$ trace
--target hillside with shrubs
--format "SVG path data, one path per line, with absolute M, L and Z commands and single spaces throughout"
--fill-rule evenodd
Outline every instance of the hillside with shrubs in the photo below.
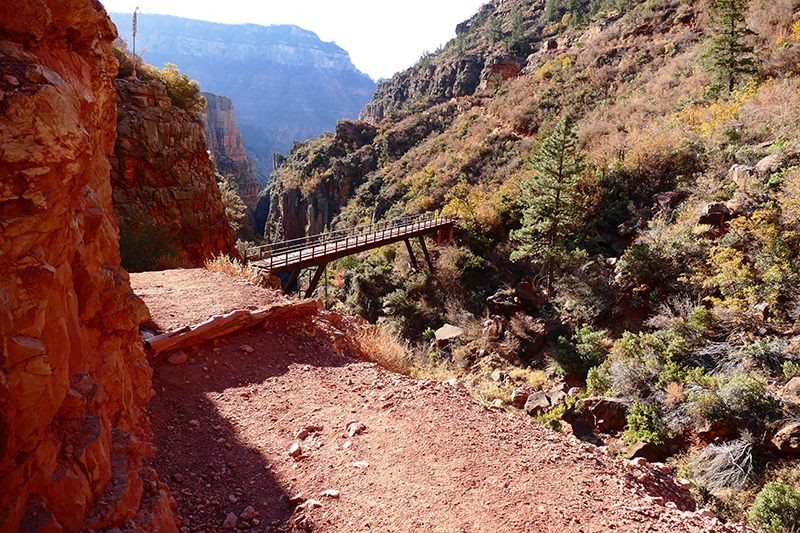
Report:
M 764 532 L 799 528 L 800 450 L 800 136 L 800 3 L 793 0 L 747 3 L 743 1 L 508 0 L 489 3 L 458 28 L 457 38 L 379 86 L 360 123 L 340 123 L 338 131 L 298 143 L 270 180 L 267 237 L 280 238 L 283 224 L 276 206 L 287 197 L 312 205 L 321 197 L 339 196 L 318 230 L 342 228 L 413 213 L 439 211 L 460 216 L 453 246 L 435 247 L 434 273 L 414 268 L 404 247 L 392 246 L 330 265 L 317 293 L 332 307 L 360 314 L 406 340 L 415 354 L 416 372 L 464 380 L 475 397 L 508 410 L 521 408 L 558 431 L 569 431 L 623 455 L 645 449 L 654 457 L 666 458 L 692 483 L 695 496 L 725 520 L 747 521 Z M 611 428 L 592 411 L 600 396 L 625 406 L 624 424 Z M 456 341 L 437 342 L 434 331 L 447 322 L 463 329 Z M 544 397 L 548 400 L 537 409 L 530 400 Z

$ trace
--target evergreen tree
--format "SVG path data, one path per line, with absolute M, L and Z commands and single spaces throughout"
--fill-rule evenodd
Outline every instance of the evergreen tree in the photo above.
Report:
M 556 126 L 553 132 L 532 156 L 531 167 L 531 178 L 523 183 L 523 201 L 525 205 L 521 229 L 512 232 L 512 238 L 520 244 L 511 256 L 512 260 L 529 257 L 545 267 L 547 275 L 547 290 L 551 294 L 557 266 L 566 262 L 571 255 L 565 243 L 566 231 L 580 223 L 581 211 L 578 184 L 580 175 L 585 167 L 582 154 L 577 151 L 577 138 L 571 117 L 567 114 Z
M 758 66 L 753 47 L 746 44 L 747 38 L 757 34 L 747 27 L 745 17 L 748 7 L 748 0 L 714 0 L 709 7 L 711 19 L 711 25 L 714 32 L 711 48 L 707 54 L 710 61 L 710 66 L 719 80 L 727 82 L 729 92 L 734 89 L 737 79 L 744 75 L 755 75 L 758 71 Z

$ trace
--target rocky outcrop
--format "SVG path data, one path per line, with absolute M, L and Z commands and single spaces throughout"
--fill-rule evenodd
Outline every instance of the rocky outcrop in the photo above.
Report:
M 187 112 L 172 105 L 163 86 L 157 82 L 131 79 L 117 79 L 117 140 L 111 160 L 111 179 L 114 208 L 122 225 L 141 235 L 147 234 L 138 226 L 159 227 L 158 239 L 170 241 L 178 250 L 172 264 L 201 266 L 206 259 L 220 253 L 235 254 L 233 232 L 226 219 L 219 190 L 214 177 L 214 168 L 209 159 L 201 122 L 192 118 Z M 122 253 L 145 254 L 151 243 L 135 241 L 136 250 L 127 250 L 124 237 Z
M 265 220 L 265 237 L 271 242 L 287 240 L 324 232 L 361 183 L 363 176 L 376 168 L 378 157 L 372 145 L 377 133 L 376 128 L 363 122 L 341 121 L 337 126 L 334 140 L 328 153 L 305 166 L 306 175 L 298 178 L 290 174 L 293 170 L 286 168 L 276 174 L 259 202 L 255 215 L 256 221 Z M 311 187 L 303 183 L 314 179 L 321 173 L 313 172 L 315 167 L 326 168 L 330 161 L 345 154 L 347 150 L 355 150 L 348 165 L 339 160 Z M 311 147 L 297 142 L 289 156 L 289 161 L 302 161 L 305 153 Z
M 232 100 L 236 110 L 236 119 L 249 154 L 254 160 L 259 181 L 264 187 L 272 170 L 272 153 L 277 152 L 288 153 L 294 140 L 303 140 L 334 129 L 339 119 L 356 119 L 377 85 L 353 65 L 347 52 L 334 43 L 323 42 L 312 32 L 290 25 L 222 24 L 163 15 L 139 14 L 136 44 L 146 50 L 142 59 L 153 65 L 161 66 L 168 62 L 177 64 L 182 72 L 199 81 L 203 90 L 225 95 Z M 130 13 L 121 14 L 111 13 L 122 34 L 130 40 Z
M 109 156 L 114 147 L 116 106 L 113 78 L 118 66 L 110 50 L 116 31 L 99 3 L 91 0 L 23 0 L 14 4 L 14 16 L 0 16 L 0 253 L 0 509 L 0 531 L 78 532 L 123 527 L 127 530 L 177 532 L 167 488 L 142 461 L 151 453 L 151 433 L 144 408 L 152 395 L 150 370 L 137 328 L 150 315 L 142 302 L 131 293 L 126 272 L 120 266 L 117 225 L 112 211 Z
M 433 65 L 425 66 L 419 64 L 414 67 L 396 75 L 391 79 L 379 84 L 372 98 L 363 109 L 362 118 L 365 122 L 376 125 L 393 112 L 403 108 L 406 103 L 415 99 L 426 99 L 433 103 L 447 100 L 451 98 L 473 94 L 480 84 L 485 58 L 478 54 L 471 54 L 437 67 Z
M 233 176 L 238 188 L 239 196 L 248 208 L 255 209 L 261 187 L 257 179 L 253 160 L 248 157 L 241 135 L 235 121 L 233 104 L 229 98 L 204 91 L 201 95 L 206 99 L 207 107 L 201 116 L 208 149 L 211 153 L 212 160 L 220 174 Z

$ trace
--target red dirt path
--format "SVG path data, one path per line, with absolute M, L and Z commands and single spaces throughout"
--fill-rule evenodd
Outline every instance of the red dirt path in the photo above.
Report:
M 225 531 L 224 525 L 255 532 L 308 530 L 330 532 L 551 532 L 555 533 L 744 531 L 743 526 L 725 525 L 703 514 L 672 477 L 650 466 L 634 466 L 611 457 L 594 446 L 554 432 L 524 417 L 493 409 L 473 401 L 463 389 L 442 383 L 412 379 L 338 353 L 331 339 L 310 320 L 285 324 L 272 324 L 255 333 L 244 333 L 188 352 L 189 362 L 178 365 L 155 362 L 151 419 L 158 451 L 151 463 L 171 487 L 184 532 Z M 281 296 L 202 269 L 131 275 L 133 287 L 151 308 L 153 323 L 165 329 L 204 320 L 213 307 L 213 314 L 279 301 Z M 288 454 L 293 444 L 300 444 L 301 454 L 297 459 Z

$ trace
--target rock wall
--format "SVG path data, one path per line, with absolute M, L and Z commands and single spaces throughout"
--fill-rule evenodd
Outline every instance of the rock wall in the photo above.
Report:
M 207 105 L 205 112 L 201 116 L 208 149 L 218 172 L 224 175 L 232 175 L 237 183 L 239 195 L 248 208 L 255 209 L 261 187 L 257 179 L 253 160 L 248 157 L 241 135 L 235 121 L 233 104 L 229 98 L 211 93 L 203 92 Z
M 168 490 L 142 461 L 153 451 L 145 407 L 152 394 L 150 368 L 144 354 L 137 326 L 148 318 L 147 307 L 131 293 L 126 272 L 120 268 L 117 225 L 112 211 L 109 156 L 114 146 L 116 106 L 113 79 L 118 66 L 109 48 L 116 32 L 99 3 L 92 0 L 21 0 L 14 3 L 12 17 L 7 4 L 0 15 L 0 495 L 0 532 L 101 530 L 125 524 L 141 531 L 176 531 Z
M 287 160 L 288 164 L 275 172 L 267 188 L 262 194 L 255 213 L 257 223 L 264 220 L 264 235 L 270 243 L 321 233 L 331 228 L 333 221 L 361 183 L 367 173 L 376 169 L 378 157 L 371 144 L 378 130 L 365 122 L 342 120 L 337 126 L 334 141 L 326 152 L 309 164 L 300 165 L 308 175 L 299 178 L 303 182 L 312 179 L 316 169 L 330 168 L 316 186 L 309 188 L 292 184 L 298 178 L 290 175 L 298 161 L 307 161 L 308 150 L 312 143 L 296 143 Z M 340 158 L 347 153 L 348 148 L 357 150 L 351 156 L 347 165 L 339 161 L 331 163 L 334 158 Z
M 111 179 L 114 209 L 123 225 L 138 216 L 162 230 L 158 235 L 158 239 L 169 239 L 178 249 L 177 265 L 201 266 L 206 259 L 220 253 L 235 254 L 234 235 L 225 216 L 220 193 L 214 178 L 214 168 L 209 158 L 202 123 L 192 118 L 187 112 L 172 105 L 163 86 L 157 82 L 118 78 L 115 82 L 117 93 L 117 140 L 111 160 Z M 137 243 L 143 250 L 150 243 Z

